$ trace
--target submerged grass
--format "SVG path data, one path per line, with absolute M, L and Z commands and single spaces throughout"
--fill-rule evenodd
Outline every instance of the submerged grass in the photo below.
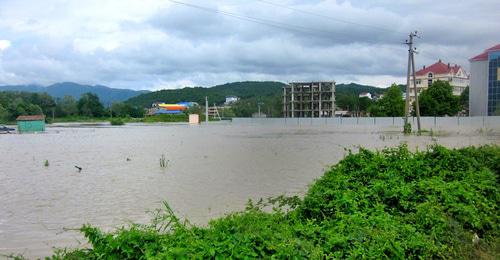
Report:
M 111 119 L 110 120 L 110 124 L 113 126 L 120 126 L 125 124 L 124 120 L 123 120 L 120 118 L 113 118 Z
M 165 155 L 163 154 L 162 154 L 159 161 L 160 162 L 160 166 L 161 168 L 165 168 L 169 166 L 168 165 L 170 161 L 166 159 Z
M 446 258 L 485 259 L 499 257 L 499 195 L 500 146 L 471 147 L 460 149 L 449 149 L 439 146 L 433 146 L 424 151 L 410 152 L 406 146 L 397 147 L 375 152 L 363 149 L 356 153 L 349 153 L 344 159 L 330 169 L 312 185 L 304 198 L 282 196 L 265 202 L 248 203 L 246 210 L 210 221 L 208 227 L 199 227 L 180 221 L 166 202 L 164 210 L 158 210 L 149 225 L 136 224 L 108 233 L 90 225 L 84 225 L 80 230 L 91 244 L 91 248 L 71 250 L 57 250 L 51 259 L 160 259 L 187 258 L 191 259 L 216 258 L 313 258 L 317 259 L 330 258 Z M 274 209 L 270 212 L 263 209 L 270 206 Z

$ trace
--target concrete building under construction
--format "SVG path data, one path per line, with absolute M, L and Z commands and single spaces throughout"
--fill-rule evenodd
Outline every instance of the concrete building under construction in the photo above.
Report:
M 283 88 L 283 111 L 284 117 L 292 118 L 297 117 L 334 117 L 335 113 L 335 81 L 329 81 L 327 82 L 293 82 Z

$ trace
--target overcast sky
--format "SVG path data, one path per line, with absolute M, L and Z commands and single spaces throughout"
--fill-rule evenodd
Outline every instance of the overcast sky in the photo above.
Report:
M 406 46 L 401 44 L 411 30 L 418 30 L 422 38 L 416 40 L 419 53 L 416 58 L 417 67 L 431 64 L 439 59 L 469 67 L 468 58 L 500 42 L 500 0 L 457 1 L 415 0 L 408 1 L 378 0 L 342 0 L 336 1 L 288 0 L 178 0 L 191 6 L 164 0 L 94 0 L 78 1 L 0 0 L 0 85 L 13 84 L 37 84 L 46 85 L 58 82 L 69 81 L 85 84 L 99 84 L 117 88 L 152 89 L 177 88 L 187 86 L 209 86 L 234 81 L 257 80 L 278 80 L 284 82 L 298 80 L 334 80 L 339 83 L 353 82 L 381 86 L 405 82 L 407 55 Z

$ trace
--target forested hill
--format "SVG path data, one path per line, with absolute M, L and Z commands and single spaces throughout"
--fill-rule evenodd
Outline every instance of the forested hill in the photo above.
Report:
M 381 94 L 385 92 L 387 90 L 384 88 L 380 88 L 372 86 L 356 84 L 357 83 L 350 83 L 348 84 L 337 84 L 336 87 L 336 95 L 349 94 L 353 94 L 358 95 L 365 92 L 373 94 Z
M 208 88 L 200 87 L 189 87 L 178 89 L 161 90 L 140 95 L 129 99 L 125 102 L 136 106 L 149 107 L 154 102 L 160 101 L 170 103 L 175 103 L 183 101 L 197 102 L 201 105 L 204 105 L 206 95 L 207 96 L 211 105 L 214 103 L 221 104 L 225 101 L 225 96 L 236 96 L 242 99 L 257 97 L 281 96 L 282 88 L 285 84 L 280 82 L 264 81 L 260 82 L 252 81 L 248 81 L 244 82 L 239 82 L 229 83 Z
M 188 87 L 180 89 L 162 90 L 143 94 L 129 99 L 125 102 L 137 106 L 148 107 L 154 102 L 160 101 L 170 103 L 175 103 L 183 101 L 188 101 L 197 102 L 204 105 L 205 99 L 207 95 L 211 106 L 213 103 L 222 104 L 225 100 L 225 96 L 237 96 L 244 99 L 259 97 L 276 97 L 282 95 L 282 87 L 287 84 L 281 82 L 267 81 L 258 82 L 254 81 L 247 81 L 245 82 L 239 82 L 229 83 L 208 88 L 200 87 Z M 336 87 L 336 96 L 351 95 L 357 95 L 363 92 L 368 92 L 374 94 L 380 94 L 386 91 L 384 88 L 379 88 L 371 86 L 361 85 L 354 83 L 348 84 L 338 84 Z
M 113 102 L 124 101 L 132 97 L 149 92 L 147 91 L 138 91 L 127 89 L 119 89 L 98 85 L 93 86 L 89 85 L 85 85 L 69 82 L 64 82 L 62 83 L 58 83 L 47 86 L 31 85 L 20 85 L 0 86 L 0 91 L 13 91 L 37 93 L 46 93 L 55 98 L 62 98 L 65 96 L 72 96 L 73 98 L 78 100 L 82 94 L 90 92 L 97 95 L 102 103 L 106 105 L 110 104 Z

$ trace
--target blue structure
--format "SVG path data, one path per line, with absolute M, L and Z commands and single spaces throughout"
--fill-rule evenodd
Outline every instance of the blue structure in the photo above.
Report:
M 488 93 L 488 115 L 491 116 L 496 115 L 500 115 L 495 112 L 499 112 L 500 104 L 500 48 L 498 51 L 494 51 L 489 53 L 488 57 L 489 65 Z
M 170 110 L 160 109 L 156 111 L 155 111 L 154 115 L 165 114 L 180 114 L 184 112 L 180 110 Z

